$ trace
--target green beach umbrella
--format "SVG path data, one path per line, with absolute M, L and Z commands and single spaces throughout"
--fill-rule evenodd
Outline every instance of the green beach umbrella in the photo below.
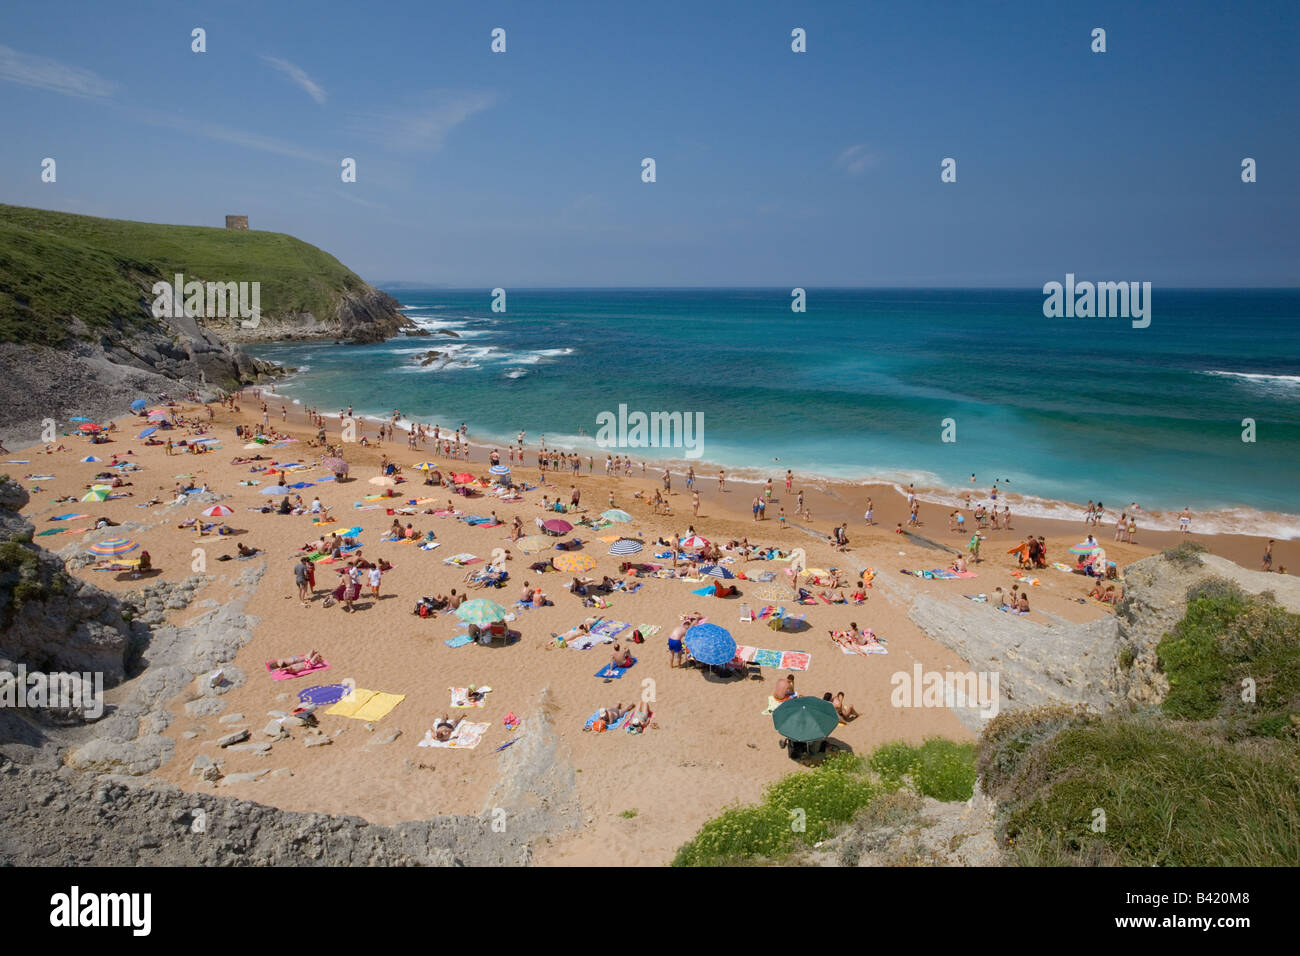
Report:
M 608 521 L 621 523 L 630 522 L 633 520 L 632 516 L 628 513 L 620 509 L 611 509 L 603 513 L 601 517 Z
M 90 490 L 80 501 L 93 501 L 104 502 L 108 497 L 109 493 L 108 489 L 98 488 Z
M 817 697 L 796 697 L 787 700 L 777 707 L 773 714 L 774 728 L 788 739 L 798 742 L 810 742 L 827 738 L 839 724 L 839 717 L 833 703 Z
M 493 601 L 485 599 L 476 599 L 464 603 L 455 612 L 457 617 L 466 622 L 480 626 L 503 620 L 507 613 L 503 606 Z

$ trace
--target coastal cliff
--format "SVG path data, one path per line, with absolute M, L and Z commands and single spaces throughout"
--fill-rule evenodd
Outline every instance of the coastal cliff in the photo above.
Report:
M 327 253 L 296 238 L 276 233 L 110 220 L 0 204 L 0 360 L 10 372 L 0 383 L 0 419 L 5 439 L 18 445 L 36 441 L 44 418 L 61 422 L 74 413 L 97 418 L 120 413 L 129 401 L 142 395 L 200 393 L 232 389 L 278 373 L 274 367 L 250 358 L 239 343 L 285 339 L 322 339 L 364 343 L 381 341 L 410 326 L 392 297 L 370 286 Z M 158 283 L 175 284 L 177 279 L 231 288 L 230 307 L 213 308 L 210 291 L 204 309 L 157 315 Z M 246 323 L 233 306 L 257 301 L 257 320 Z

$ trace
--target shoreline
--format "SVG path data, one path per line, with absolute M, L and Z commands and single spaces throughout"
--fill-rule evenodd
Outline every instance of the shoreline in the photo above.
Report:
M 907 528 L 908 512 L 905 489 L 895 481 L 851 481 L 796 473 L 791 497 L 802 487 L 814 520 L 809 524 L 795 519 L 793 502 L 785 509 L 791 526 L 802 526 L 825 539 L 837 525 L 846 521 L 851 541 L 868 530 L 863 518 L 868 498 L 873 502 L 876 529 L 893 530 L 898 523 Z M 1250 570 L 1259 570 L 1266 541 L 1274 537 L 1273 566 L 1277 569 L 1300 569 L 1300 537 L 1286 538 L 1276 534 L 1198 531 L 1194 513 L 1191 532 L 1147 526 L 1148 514 L 1139 523 L 1137 547 L 1157 552 L 1189 540 Z M 1012 506 L 1012 530 L 984 531 L 985 542 L 1019 542 L 1029 533 L 1068 538 L 1072 533 L 1079 541 L 1091 532 L 1108 552 L 1121 543 L 1114 541 L 1115 512 L 1107 507 L 1105 517 L 1095 526 L 1086 526 L 1081 518 L 1086 507 L 1063 501 L 1051 502 L 1059 510 L 1075 509 L 1078 519 L 1037 515 L 1016 510 L 1021 500 L 1014 491 L 999 496 L 998 503 Z M 648 487 L 659 487 L 662 470 L 667 466 L 673 477 L 671 498 L 682 501 L 686 466 L 694 466 L 702 503 L 717 500 L 718 465 L 702 460 L 636 458 L 628 449 L 606 449 L 634 458 L 633 480 L 649 481 Z M 958 502 L 958 491 L 917 488 L 921 521 L 915 532 L 962 551 L 971 532 L 948 532 L 945 518 Z M 723 504 L 731 519 L 751 522 L 750 500 L 763 492 L 764 479 L 727 470 Z M 768 533 L 775 526 L 784 490 L 784 466 L 774 462 L 772 477 L 774 490 L 766 520 L 753 523 Z M 264 399 L 277 399 L 289 410 L 289 425 L 307 429 L 310 437 L 315 436 L 306 419 L 306 406 L 265 387 L 259 389 Z M 470 462 L 487 463 L 492 449 L 506 450 L 507 443 L 488 443 L 470 437 Z M 584 460 L 583 477 L 606 478 L 600 458 L 591 472 L 585 470 L 587 454 L 579 453 Z M 391 453 L 407 453 L 404 439 L 382 446 Z M 987 489 L 972 485 L 974 503 L 987 502 Z M 535 463 L 538 445 L 525 439 L 525 452 Z M 377 425 L 386 419 L 358 414 L 356 419 Z M 516 466 L 537 474 L 536 464 Z M 399 417 L 399 436 L 409 420 Z M 237 393 L 243 400 L 257 385 Z M 971 528 L 970 508 L 961 507 Z M 251 415 L 246 423 L 257 424 L 257 416 Z M 416 447 L 416 457 L 430 450 Z

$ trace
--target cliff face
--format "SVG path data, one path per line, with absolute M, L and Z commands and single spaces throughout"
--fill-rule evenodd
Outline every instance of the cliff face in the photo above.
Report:
M 237 321 L 216 326 L 223 338 L 231 342 L 257 342 L 314 339 L 339 340 L 362 344 L 380 342 L 397 334 L 403 329 L 413 326 L 399 310 L 400 303 L 387 293 L 366 286 L 362 288 L 348 290 L 331 303 L 331 311 L 321 317 L 310 311 L 281 313 L 265 316 L 256 329 L 245 328 Z

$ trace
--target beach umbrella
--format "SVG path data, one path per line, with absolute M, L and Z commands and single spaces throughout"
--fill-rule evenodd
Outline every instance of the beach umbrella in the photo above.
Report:
M 333 456 L 322 459 L 321 466 L 333 472 L 347 471 L 349 465 L 341 458 Z
M 572 524 L 562 519 L 552 519 L 543 523 L 543 528 L 555 534 L 560 535 L 570 532 L 573 528 Z
M 69 418 L 69 422 L 76 423 L 88 423 L 93 422 L 93 419 L 87 417 L 81 416 L 78 416 Z
M 87 550 L 93 554 L 103 556 L 116 556 L 125 554 L 136 549 L 139 545 L 130 539 L 113 537 L 115 538 L 106 538 L 90 545 Z
M 151 420 L 165 420 L 167 417 L 167 413 L 160 409 L 154 409 L 148 413 L 148 418 Z
M 1067 549 L 1069 553 L 1079 555 L 1091 555 L 1096 553 L 1101 550 L 1100 546 L 1095 544 L 1089 545 L 1086 543 L 1080 543 Z
M 776 730 L 788 739 L 798 742 L 811 742 L 827 738 L 838 726 L 839 716 L 833 704 L 819 697 L 794 697 L 786 700 L 773 711 L 773 723 Z
M 503 620 L 507 613 L 503 606 L 493 601 L 485 599 L 475 599 L 464 603 L 454 612 L 458 618 L 469 623 L 481 626 Z
M 726 568 L 719 565 L 704 566 L 701 570 L 701 574 L 716 578 L 725 579 L 730 579 L 734 578 L 734 574 Z
M 220 504 L 216 504 L 202 512 L 203 515 L 209 517 L 220 517 L 229 516 L 234 513 L 232 509 L 226 506 Z
M 596 567 L 596 561 L 588 555 L 567 553 L 554 556 L 551 564 L 559 571 L 571 573 L 582 573 L 592 570 Z
M 79 431 L 91 433 L 95 432 L 102 431 L 102 426 L 95 424 L 81 424 L 78 429 Z
M 139 439 L 144 439 L 149 437 L 157 431 L 157 426 L 149 426 L 143 430 L 137 437 Z
M 275 485 L 260 489 L 258 493 L 265 495 L 279 495 L 286 494 L 290 490 L 288 487 L 280 485 Z
M 545 550 L 550 548 L 552 544 L 546 537 L 538 535 L 521 537 L 516 543 L 517 547 L 522 551 L 526 553 L 530 553 Z
M 97 463 L 102 462 L 102 459 L 92 455 L 79 460 L 83 463 Z
M 373 485 L 386 486 L 392 486 L 396 484 L 396 482 L 392 477 L 384 476 L 377 476 L 369 479 L 369 483 Z
M 609 553 L 612 555 L 628 555 L 638 553 L 643 550 L 643 543 L 637 540 L 629 538 L 621 538 L 610 545 Z
M 470 483 L 476 480 L 474 475 L 467 473 L 460 473 L 453 476 L 453 481 L 458 484 L 463 484 Z
M 130 403 L 130 408 L 132 411 L 139 412 L 147 407 L 147 401 L 144 399 L 136 399 Z
M 106 500 L 109 493 L 108 489 L 100 488 L 94 488 L 89 491 L 80 501 L 97 501 L 102 502 Z
M 511 470 L 509 466 L 499 464 L 492 466 L 489 470 L 490 473 L 496 475 L 507 475 L 511 474 Z
M 710 541 L 697 535 L 693 535 L 681 539 L 680 543 L 681 547 L 687 550 L 701 550 L 709 547 Z
M 624 511 L 619 509 L 612 509 L 602 513 L 601 517 L 607 521 L 621 523 L 631 522 L 633 520 L 631 515 Z
M 437 470 L 437 463 L 430 461 L 422 462 L 413 466 L 415 470 L 428 471 Z
M 694 658 L 703 663 L 711 665 L 720 665 L 732 660 L 736 656 L 737 646 L 735 641 L 727 630 L 717 625 L 707 623 L 696 625 L 687 630 L 684 636 L 684 642 Z

